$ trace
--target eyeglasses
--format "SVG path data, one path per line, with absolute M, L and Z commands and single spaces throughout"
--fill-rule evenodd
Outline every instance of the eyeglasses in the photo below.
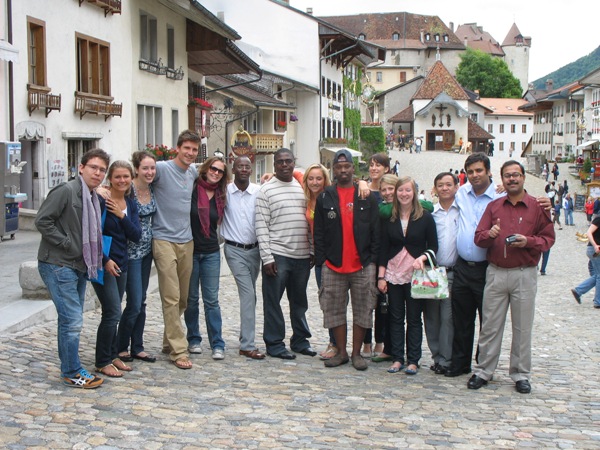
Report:
M 275 159 L 274 164 L 279 165 L 289 165 L 293 164 L 295 160 L 293 159 L 279 159 L 281 160 L 276 160 Z
M 225 171 L 221 169 L 214 166 L 210 166 L 209 169 L 212 172 L 217 173 L 223 175 L 225 174 Z
M 101 167 L 96 165 L 90 164 L 86 164 L 85 166 L 90 168 L 93 172 L 98 172 L 98 171 L 104 174 L 106 174 L 107 170 L 105 167 Z
M 508 180 L 509 179 L 513 178 L 518 179 L 522 177 L 523 175 L 523 174 L 516 172 L 514 173 L 507 173 L 503 174 L 503 178 Z

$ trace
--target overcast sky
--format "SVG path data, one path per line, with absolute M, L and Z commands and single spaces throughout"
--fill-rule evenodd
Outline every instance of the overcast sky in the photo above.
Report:
M 290 0 L 290 6 L 303 11 L 308 7 L 312 7 L 315 16 L 348 15 L 362 13 L 391 12 L 405 12 L 427 15 L 437 15 L 448 27 L 450 22 L 454 23 L 455 29 L 460 24 L 475 22 L 501 43 L 514 22 L 523 35 L 532 38 L 532 45 L 530 54 L 529 81 L 531 82 L 591 52 L 600 45 L 600 27 L 597 7 L 592 7 L 595 1 L 587 1 L 572 3 L 561 0 L 544 0 L 543 2 L 530 0 L 505 0 L 494 2 L 483 0 L 461 0 L 455 1 L 425 0 Z

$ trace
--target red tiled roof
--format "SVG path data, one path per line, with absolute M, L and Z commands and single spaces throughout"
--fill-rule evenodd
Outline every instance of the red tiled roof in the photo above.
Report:
M 398 123 L 402 123 L 413 122 L 414 120 L 414 112 L 412 104 L 402 111 L 400 112 L 388 119 L 388 122 Z
M 421 31 L 431 34 L 431 39 L 421 44 L 433 48 L 439 46 L 441 50 L 445 48 L 458 49 L 465 49 L 463 44 L 438 16 L 431 16 L 401 12 L 394 12 L 390 13 L 377 13 L 320 17 L 324 20 L 357 36 L 361 33 L 365 35 L 365 39 L 376 43 L 379 40 L 385 40 L 392 39 L 393 32 L 399 34 L 398 44 L 402 45 L 403 39 L 421 42 Z M 435 34 L 440 34 L 440 41 L 435 41 Z M 449 37 L 447 43 L 442 39 L 445 34 Z
M 527 100 L 519 98 L 520 99 L 508 98 L 481 98 L 475 102 L 491 111 L 485 115 L 504 115 L 531 116 L 531 114 L 518 109 L 527 104 Z
M 476 123 L 469 118 L 468 121 L 468 140 L 479 139 L 484 139 L 488 140 L 490 139 L 494 139 L 494 136 L 489 133 Z
M 434 99 L 443 91 L 455 100 L 469 100 L 468 96 L 464 90 L 446 68 L 441 61 L 436 61 L 429 71 L 423 82 L 413 97 L 413 99 Z
M 523 44 L 527 46 L 531 46 L 531 37 L 524 37 L 515 23 L 514 22 L 507 35 L 502 43 L 502 46 L 507 46 L 511 45 L 514 46 L 519 41 L 523 42 Z

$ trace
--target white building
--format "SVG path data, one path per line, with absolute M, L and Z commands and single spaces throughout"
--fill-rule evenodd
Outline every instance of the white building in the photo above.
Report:
M 515 157 L 522 154 L 533 133 L 533 114 L 519 110 L 519 107 L 527 103 L 525 99 L 491 98 L 481 98 L 475 102 L 486 109 L 484 120 L 482 125 L 493 137 L 494 151 L 510 153 L 512 148 Z

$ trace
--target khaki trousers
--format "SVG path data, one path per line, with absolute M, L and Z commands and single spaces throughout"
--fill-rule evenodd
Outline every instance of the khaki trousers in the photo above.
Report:
M 523 267 L 508 269 L 489 264 L 486 274 L 486 283 L 484 291 L 482 315 L 483 319 L 479 340 L 479 359 L 474 368 L 474 374 L 486 380 L 490 380 L 498 364 L 508 308 L 510 305 L 512 328 L 512 341 L 509 368 L 509 375 L 514 382 L 522 380 L 529 380 L 531 375 L 531 346 L 536 294 L 537 290 L 537 267 Z
M 184 356 L 188 356 L 186 334 L 180 318 L 186 309 L 193 262 L 193 241 L 181 244 L 155 239 L 153 239 L 153 255 L 157 272 L 164 320 L 163 351 L 169 353 L 170 359 L 174 361 Z

